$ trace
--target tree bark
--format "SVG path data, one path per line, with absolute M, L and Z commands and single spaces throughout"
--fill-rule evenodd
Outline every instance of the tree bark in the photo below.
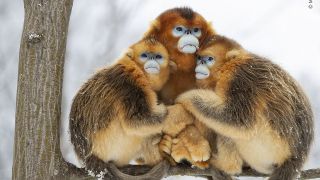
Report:
M 24 0 L 25 15 L 23 32 L 21 40 L 19 63 L 18 81 L 16 107 L 15 140 L 14 150 L 13 179 L 45 179 L 59 174 L 62 160 L 60 149 L 59 136 L 59 127 L 60 119 L 63 70 L 65 54 L 68 26 L 73 0 Z

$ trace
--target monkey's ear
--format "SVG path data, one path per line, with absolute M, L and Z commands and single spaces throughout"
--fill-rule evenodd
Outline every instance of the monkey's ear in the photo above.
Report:
M 237 57 L 241 54 L 241 50 L 237 49 L 233 49 L 231 50 L 226 53 L 226 57 L 224 58 L 228 59 L 232 59 Z
M 177 64 L 171 60 L 169 60 L 169 65 L 170 73 L 174 73 L 177 69 Z
M 126 53 L 126 56 L 130 58 L 132 61 L 134 58 L 134 52 L 132 48 L 129 48 Z

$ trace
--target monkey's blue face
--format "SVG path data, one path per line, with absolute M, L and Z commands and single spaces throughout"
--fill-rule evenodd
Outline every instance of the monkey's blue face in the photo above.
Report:
M 214 57 L 208 56 L 198 56 L 197 59 L 197 65 L 195 69 L 196 76 L 196 80 L 197 79 L 199 80 L 208 78 L 210 75 L 210 68 L 214 65 L 215 59 Z
M 152 74 L 159 74 L 161 67 L 162 64 L 164 64 L 164 57 L 159 53 L 148 52 L 144 52 L 140 54 L 140 60 L 143 64 L 144 62 L 144 69 L 147 73 Z
M 188 28 L 181 25 L 180 25 L 173 27 L 172 34 L 173 36 L 179 38 L 177 47 L 180 52 L 194 54 L 199 47 L 199 41 L 198 39 L 200 38 L 202 33 L 200 28 L 196 27 L 194 27 Z

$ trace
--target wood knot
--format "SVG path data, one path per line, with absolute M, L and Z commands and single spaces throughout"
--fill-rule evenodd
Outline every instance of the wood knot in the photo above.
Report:
M 43 35 L 41 34 L 36 33 L 32 32 L 33 33 L 29 33 L 27 37 L 27 42 L 30 43 L 34 44 L 39 43 L 42 39 Z

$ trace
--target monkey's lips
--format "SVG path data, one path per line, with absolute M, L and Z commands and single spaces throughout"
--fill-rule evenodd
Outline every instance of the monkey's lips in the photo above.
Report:
M 199 80 L 208 78 L 210 74 L 210 71 L 206 67 L 202 65 L 198 65 L 195 70 L 196 75 L 196 79 L 197 79 Z
M 150 74 L 157 74 L 161 71 L 160 70 L 158 67 L 152 66 L 148 66 L 150 67 L 145 67 L 145 71 Z
M 178 48 L 179 50 L 180 51 L 184 53 L 188 53 L 192 54 L 195 53 L 198 48 L 199 47 L 193 44 L 186 44 Z

